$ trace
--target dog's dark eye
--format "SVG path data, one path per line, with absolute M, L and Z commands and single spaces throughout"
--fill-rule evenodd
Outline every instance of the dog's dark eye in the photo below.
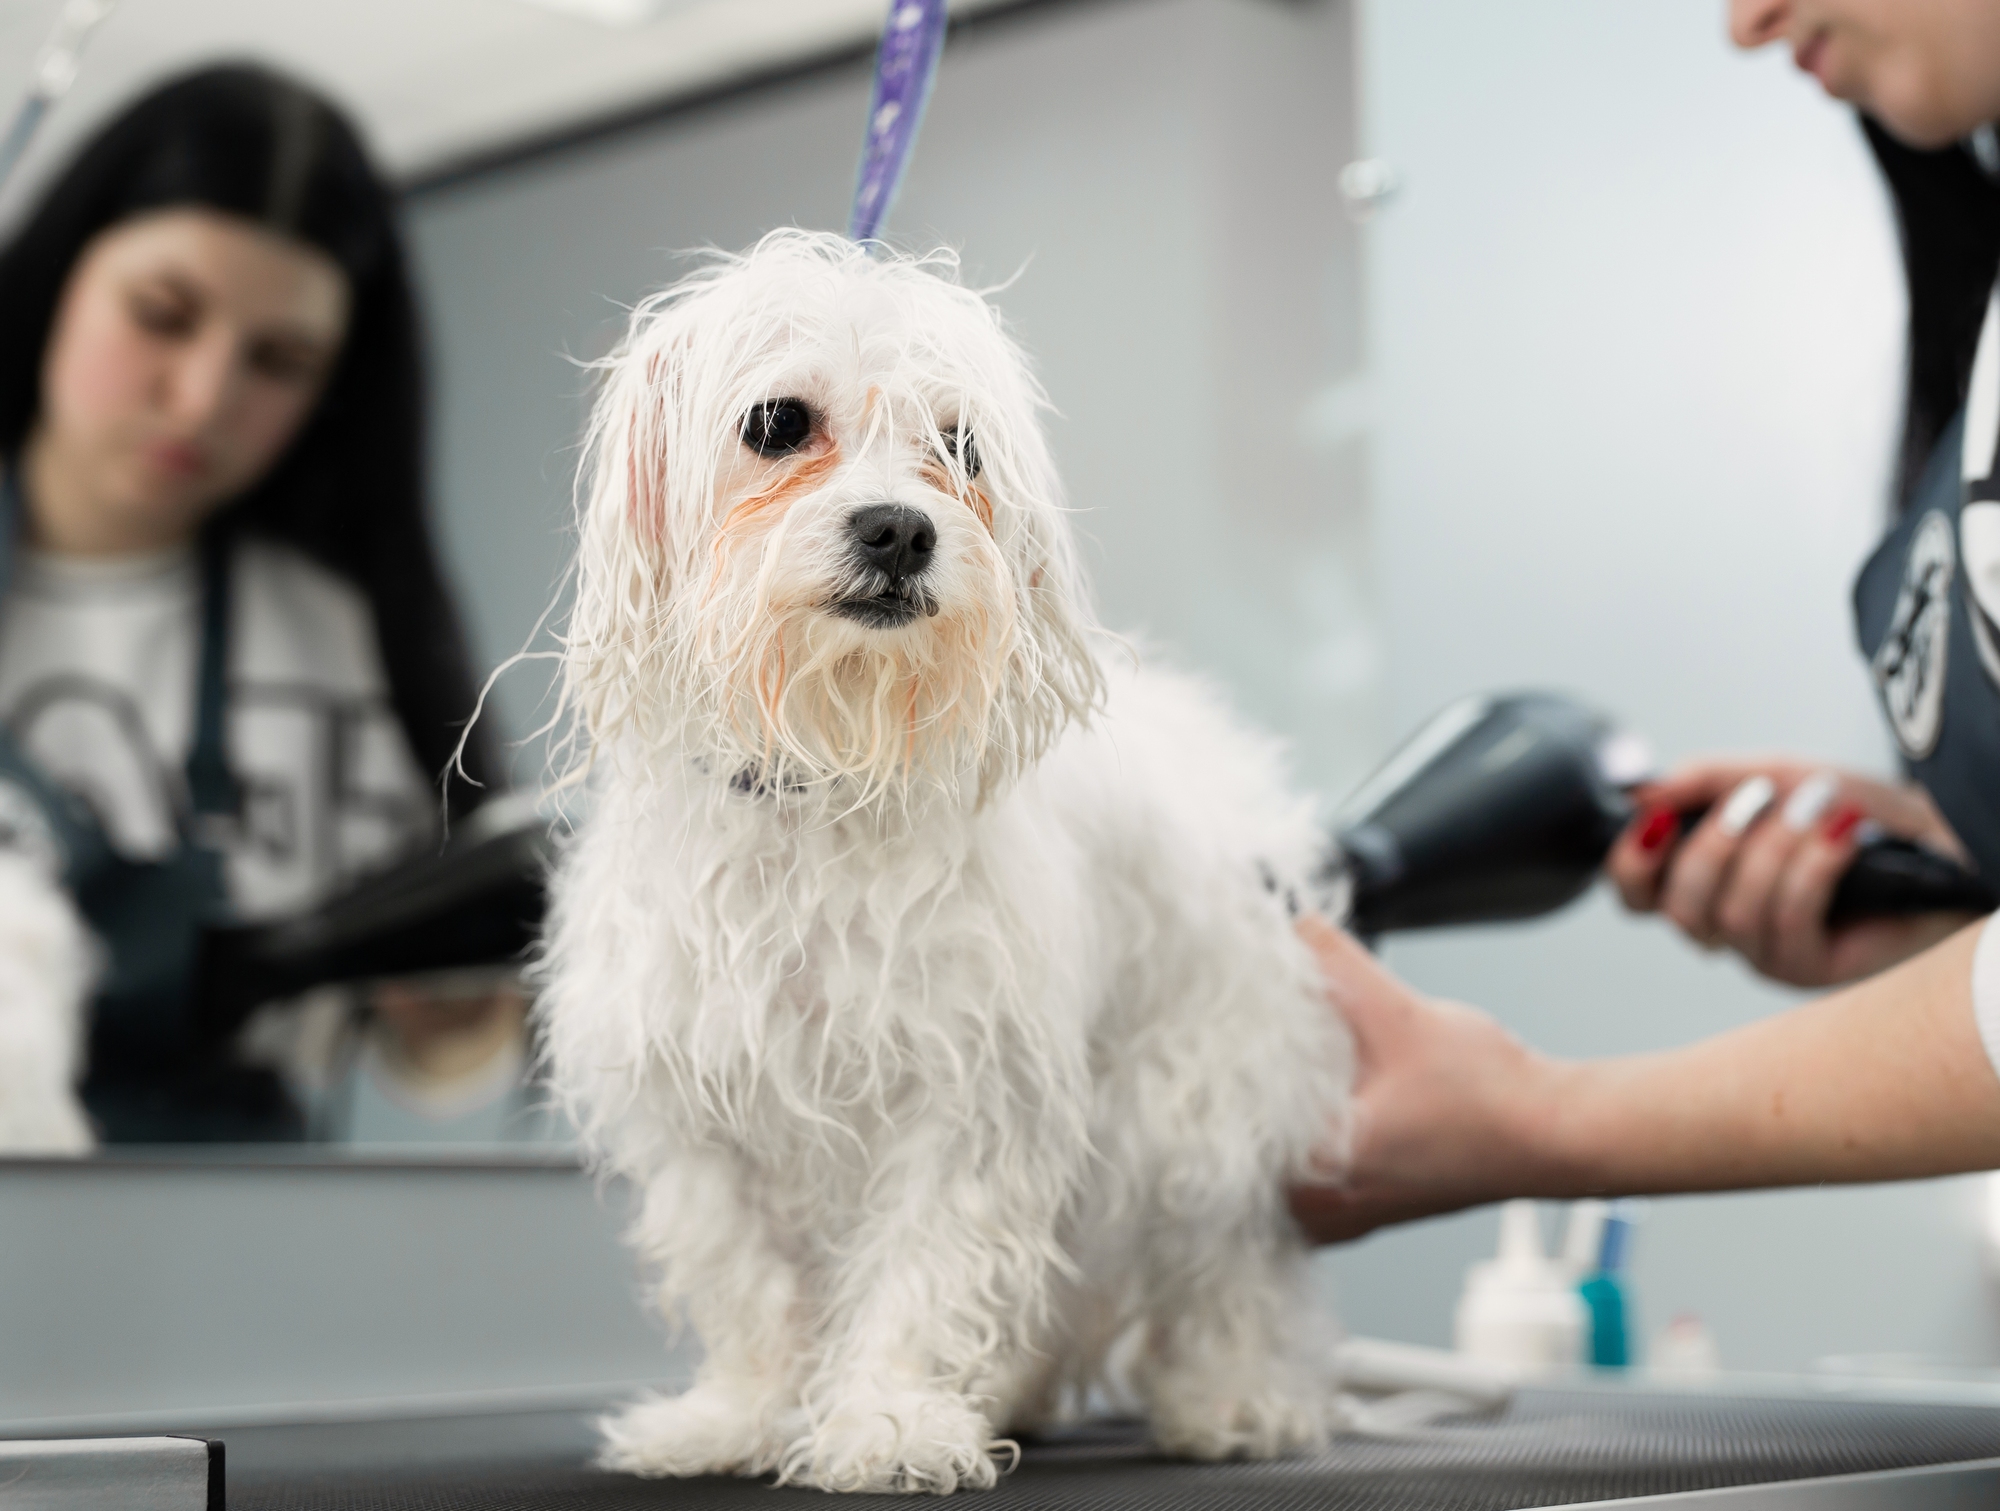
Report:
M 968 481 L 978 476 L 981 468 L 981 461 L 973 436 L 969 430 L 956 427 L 942 431 L 943 444 L 950 455 L 961 462 L 965 476 Z
M 786 398 L 767 401 L 750 408 L 744 419 L 741 438 L 745 445 L 765 457 L 780 457 L 796 452 L 808 443 L 812 434 L 812 412 L 802 400 Z

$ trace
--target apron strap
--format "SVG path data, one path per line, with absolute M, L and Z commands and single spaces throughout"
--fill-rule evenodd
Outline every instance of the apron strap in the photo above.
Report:
M 1967 383 L 1967 391 L 1963 409 L 1964 428 L 1959 456 L 1959 476 L 1969 498 L 1990 499 L 2000 486 L 2000 412 L 2000 284 L 1989 295 Z
M 228 659 L 231 588 L 229 567 L 230 543 L 221 532 L 210 530 L 201 542 L 202 588 L 202 620 L 194 738 L 186 766 L 187 787 L 196 829 L 204 819 L 235 817 L 240 811 L 240 790 L 226 760 L 225 717 L 228 694 Z

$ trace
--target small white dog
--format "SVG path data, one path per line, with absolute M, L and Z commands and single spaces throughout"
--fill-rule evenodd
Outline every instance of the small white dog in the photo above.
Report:
M 946 1491 L 994 1484 L 1008 1429 L 1052 1420 L 1117 1367 L 1165 1450 L 1201 1458 L 1278 1455 L 1324 1438 L 1332 1390 L 1283 1183 L 1340 1122 L 1349 1049 L 1286 910 L 1322 842 L 1307 806 L 1284 787 L 1278 753 L 1194 683 L 1111 652 L 1102 659 L 1039 418 L 1045 400 L 996 313 L 943 256 L 877 259 L 837 236 L 781 231 L 643 303 L 608 368 L 592 427 L 565 682 L 589 745 L 591 810 L 556 877 L 540 1009 L 553 1076 L 597 1151 L 644 1193 L 635 1244 L 661 1270 L 660 1303 L 697 1327 L 706 1357 L 689 1391 L 636 1404 L 605 1422 L 607 1464 L 645 1475 L 767 1474 L 832 1490 Z

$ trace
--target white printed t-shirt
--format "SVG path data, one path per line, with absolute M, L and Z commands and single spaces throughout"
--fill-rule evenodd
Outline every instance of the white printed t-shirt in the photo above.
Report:
M 269 917 L 303 909 L 409 853 L 436 830 L 438 795 L 419 769 L 390 704 L 367 601 L 357 589 L 289 547 L 248 539 L 232 556 L 227 756 L 243 797 L 240 821 L 224 831 L 225 874 L 232 907 L 243 918 Z M 87 559 L 17 548 L 0 616 L 0 716 L 19 747 L 52 779 L 88 801 L 116 851 L 130 859 L 158 859 L 174 847 L 187 802 L 184 770 L 193 734 L 200 640 L 201 574 L 192 546 L 141 556 Z

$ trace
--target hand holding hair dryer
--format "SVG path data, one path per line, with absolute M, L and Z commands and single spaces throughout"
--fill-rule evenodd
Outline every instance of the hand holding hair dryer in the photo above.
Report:
M 1532 918 L 1558 910 L 1587 890 L 1635 809 L 1629 793 L 1652 774 L 1645 744 L 1581 702 L 1550 692 L 1467 697 L 1449 706 L 1418 730 L 1350 799 L 1335 822 L 1334 847 L 1318 880 L 1326 909 L 1364 937 L 1393 931 Z M 1992 911 L 2000 901 L 1991 885 L 1953 861 L 1905 840 L 1879 839 L 1860 846 L 1832 901 L 1829 922 L 1947 910 Z M 1699 819 L 1700 811 L 1682 816 L 1684 830 Z

